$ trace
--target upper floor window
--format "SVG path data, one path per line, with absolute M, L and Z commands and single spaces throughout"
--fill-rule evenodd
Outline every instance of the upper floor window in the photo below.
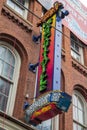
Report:
M 85 127 L 85 125 L 87 120 L 85 115 L 87 115 L 87 106 L 86 106 L 84 98 L 83 99 L 82 95 L 79 95 L 81 94 L 75 91 L 74 95 L 73 96 L 73 130 L 85 130 L 86 125 Z
M 14 10 L 24 18 L 27 19 L 27 16 L 28 12 L 24 7 L 28 8 L 29 4 L 29 0 L 7 0 L 7 4 Z
M 41 18 L 47 11 L 43 6 L 42 8 L 42 13 Z
M 15 49 L 13 54 L 11 46 L 6 46 L 9 44 L 2 41 L 0 41 L 0 110 L 5 112 L 10 115 L 12 115 L 13 110 L 14 106 L 15 99 L 17 86 L 18 77 L 19 77 L 20 62 L 20 58 L 17 52 L 16 51 Z
M 72 57 L 76 59 L 76 60 L 82 64 L 84 64 L 83 53 L 83 49 L 82 44 L 83 44 L 75 35 L 71 33 L 71 53 Z

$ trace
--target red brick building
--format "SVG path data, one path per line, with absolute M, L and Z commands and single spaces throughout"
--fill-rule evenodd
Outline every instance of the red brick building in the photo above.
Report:
M 1 0 L 0 5 L 0 41 L 0 128 L 3 130 L 13 130 L 18 129 L 18 130 L 22 129 L 25 130 L 29 129 L 30 130 L 34 128 L 24 122 L 24 114 L 23 107 L 25 99 L 25 97 L 28 93 L 29 98 L 28 99 L 29 103 L 31 104 L 34 98 L 35 86 L 37 73 L 32 73 L 29 69 L 29 65 L 30 63 L 34 64 L 38 62 L 40 45 L 33 42 L 32 37 L 34 35 L 38 36 L 40 34 L 40 30 L 36 25 L 36 24 L 39 19 L 38 17 L 41 17 L 42 11 L 42 7 L 37 0 L 17 0 L 17 2 L 14 0 Z M 73 98 L 72 97 L 73 100 L 68 112 L 60 115 L 46 122 L 43 122 L 37 129 L 44 130 L 86 130 L 87 128 L 87 72 L 87 46 L 74 35 L 69 29 L 64 26 L 63 25 L 62 33 L 63 31 L 62 38 L 62 58 L 61 81 L 61 87 L 62 91 L 69 93 Z

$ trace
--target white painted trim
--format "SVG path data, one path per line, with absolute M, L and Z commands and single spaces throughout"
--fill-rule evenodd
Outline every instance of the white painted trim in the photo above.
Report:
M 3 118 L 4 117 L 0 117 L 0 127 L 5 129 L 6 130 L 28 130 L 19 125 L 13 122 Z M 5 122 L 5 126 L 4 124 Z M 3 121 L 4 121 L 4 122 L 3 123 Z
M 85 120 L 85 124 L 84 124 L 87 128 L 87 103 L 81 93 L 76 90 L 74 90 L 73 94 L 76 94 L 81 100 L 84 106 L 84 114 L 85 112 L 84 116 Z
M 59 130 L 59 115 L 55 116 L 52 120 L 52 130 Z
M 6 114 L 10 115 L 11 116 L 12 116 L 14 107 L 16 94 L 18 81 L 19 77 L 21 63 L 21 59 L 19 55 L 15 49 L 15 48 L 12 47 L 14 46 L 9 45 L 9 43 L 1 41 L 0 40 L 0 45 L 4 46 L 10 49 L 10 50 L 13 54 L 15 58 L 15 63 L 16 61 L 15 66 L 13 78 L 13 85 L 11 87 L 10 92 L 9 96 L 10 95 L 8 99 L 7 109 L 6 110 Z
M 28 12 L 29 11 L 24 8 L 21 8 L 19 5 L 16 5 L 17 1 L 16 3 L 15 0 L 14 1 L 14 2 L 10 0 L 7 0 L 7 5 L 11 7 L 14 11 L 21 15 L 24 19 L 27 19 Z M 24 7 L 26 7 L 28 10 L 29 4 L 29 0 L 25 0 L 25 4 Z M 16 7 L 17 7 L 17 8 L 16 9 Z M 17 11 L 17 9 L 18 9 L 18 10 Z M 19 10 L 21 11 L 18 11 Z

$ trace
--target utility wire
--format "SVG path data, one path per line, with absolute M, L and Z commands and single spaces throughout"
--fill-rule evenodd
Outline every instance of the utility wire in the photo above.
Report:
M 22 3 L 16 0 L 13 0 L 15 2 L 16 1 L 17 4 L 21 6 L 33 15 L 40 20 L 41 18 L 30 10 L 31 9 L 26 8 Z M 61 31 L 57 29 L 53 26 L 48 25 L 49 27 L 53 27 L 54 29 L 61 33 L 66 37 L 69 39 L 70 39 L 76 43 L 78 44 L 78 42 L 77 42 L 73 39 L 68 36 Z M 37 97 L 32 97 L 28 99 L 32 99 L 31 100 L 36 98 Z M 4 113 L 4 119 L 6 114 L 7 113 Z M 5 119 L 3 123 L 4 125 L 5 123 Z M 14 48 L 15 48 L 15 47 L 14 46 Z M 3 127 L 4 127 L 4 126 L 3 125 Z
M 68 36 L 64 33 L 56 28 L 56 27 L 48 25 L 50 27 L 52 27 L 59 32 L 64 36 L 68 38 L 69 40 L 75 42 L 73 43 L 79 44 L 79 42 L 75 41 L 73 38 Z M 23 4 L 16 0 L 16 2 L 29 12 L 33 15 L 40 20 L 41 18 L 30 10 L 31 9 L 26 8 Z M 31 99 L 35 99 L 37 97 L 30 97 L 32 98 L 28 98 Z M 84 43 L 83 42 L 83 44 L 84 44 Z
M 17 4 L 21 6 L 29 12 L 39 19 L 41 19 L 39 16 L 34 13 L 29 9 L 25 7 L 22 3 L 16 0 L 16 2 Z M 15 1 L 15 0 L 14 0 L 14 1 Z
M 41 18 L 30 10 L 31 9 L 26 8 L 22 3 L 16 0 L 16 3 L 21 6 L 33 15 L 40 20 Z M 78 44 L 80 43 L 76 41 L 72 38 L 68 36 L 64 33 L 56 28 L 56 27 L 48 25 L 50 27 L 52 27 L 59 32 L 64 36 L 76 43 Z M 83 44 L 84 44 L 84 43 L 83 42 Z

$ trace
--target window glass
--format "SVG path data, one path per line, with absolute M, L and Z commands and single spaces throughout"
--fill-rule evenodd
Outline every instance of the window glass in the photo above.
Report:
M 5 56 L 5 51 L 6 51 L 4 47 L 0 47 L 0 59 L 3 59 Z
M 52 125 L 51 127 L 52 123 L 51 124 L 52 120 L 50 119 L 48 120 L 43 122 L 35 128 L 37 128 L 37 130 L 52 130 Z
M 25 4 L 25 0 L 16 0 L 19 2 L 24 5 Z
M 83 47 L 81 45 L 83 44 L 75 35 L 71 33 L 71 56 L 79 62 L 83 64 L 84 64 L 84 58 L 83 55 L 84 57 L 83 52 Z
M 76 43 L 75 45 L 75 49 L 78 53 L 79 51 L 79 47 Z
M 79 98 L 78 107 L 80 110 L 83 110 L 83 104 L 81 100 Z
M 84 128 L 79 125 L 78 126 L 78 130 L 84 130 Z
M 11 51 L 6 48 L 2 47 L 0 47 L 1 52 L 0 55 L 0 75 L 1 73 L 4 77 L 8 77 L 7 78 L 12 80 L 13 76 L 14 68 L 15 64 L 15 60 L 14 56 Z
M 73 97 L 73 130 L 84 130 L 85 119 L 84 115 L 84 111 L 85 107 L 83 101 L 82 100 L 82 96 L 81 98 L 78 94 L 74 94 Z M 77 122 L 77 123 L 76 124 L 76 122 Z
M 0 126 L 0 130 L 7 130 L 5 129 L 1 127 Z
M 0 80 L 0 93 L 2 93 L 4 95 L 8 96 L 9 95 L 10 83 L 5 81 L 1 79 Z
M 23 16 L 24 10 L 22 9 L 17 5 L 15 5 L 14 8 L 14 10 L 18 13 Z
M 73 107 L 73 119 L 78 120 L 78 114 L 77 109 L 74 105 Z
M 75 95 L 73 95 L 73 103 L 76 107 L 77 105 L 77 96 Z
M 15 65 L 15 60 L 14 56 L 11 51 L 10 52 L 7 48 L 7 51 L 5 55 L 5 58 L 6 62 L 13 66 Z
M 6 111 L 6 109 L 8 97 L 7 97 L 4 95 L 0 93 L 0 110 L 2 111 Z
M 0 41 L 0 111 L 2 111 L 7 112 L 5 113 L 11 116 L 12 116 L 14 108 L 15 102 L 16 93 L 17 89 L 17 85 L 20 71 L 21 59 L 18 53 L 14 47 L 14 52 L 13 50 L 13 46 L 11 46 L 8 42 Z
M 0 75 L 1 75 L 3 67 L 3 62 L 4 61 L 0 60 Z
M 6 63 L 4 63 L 3 71 L 2 75 L 10 79 L 13 79 L 13 75 L 14 69 L 12 66 Z
M 74 95 L 73 98 L 73 110 L 74 114 L 73 115 L 75 120 L 79 122 L 83 123 L 83 116 L 84 115 L 83 111 L 84 113 L 83 108 L 84 107 L 80 98 L 76 95 Z
M 73 129 L 76 130 L 85 130 L 83 127 L 75 123 L 73 123 Z
M 71 50 L 71 54 L 73 58 L 74 58 L 78 61 L 80 62 L 81 61 L 81 57 L 80 54 L 76 53 L 75 51 Z
M 77 130 L 77 124 L 75 123 L 73 123 L 73 129 L 76 130 Z
M 8 99 L 11 88 L 11 86 L 13 81 L 12 78 L 13 80 L 14 68 L 15 64 L 15 60 L 14 56 L 10 50 L 7 50 L 9 49 L 3 46 L 0 46 L 0 110 L 5 111 L 7 106 Z M 10 81 L 11 79 L 11 83 Z
M 7 4 L 15 11 L 22 16 L 24 16 L 22 17 L 26 19 L 27 17 L 28 12 L 24 7 L 28 8 L 29 2 L 29 0 L 7 0 Z
M 8 99 L 10 88 L 10 83 L 5 81 L 1 79 L 0 80 L 0 110 L 5 111 L 6 109 Z
M 79 110 L 78 111 L 78 118 L 79 120 L 78 121 L 83 124 L 84 123 L 83 120 L 83 111 Z
M 75 48 L 74 47 L 74 43 L 72 39 L 71 41 L 71 47 Z

